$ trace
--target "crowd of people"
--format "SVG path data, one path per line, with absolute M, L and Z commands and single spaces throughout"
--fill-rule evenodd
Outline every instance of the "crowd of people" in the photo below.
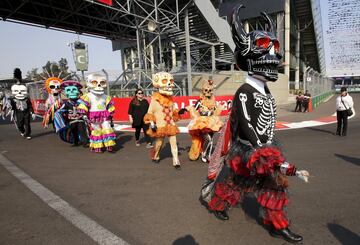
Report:
M 142 89 L 137 89 L 128 107 L 129 122 L 135 130 L 135 144 L 140 147 L 140 134 L 142 129 L 145 136 L 146 146 L 151 150 L 151 160 L 157 165 L 160 161 L 160 152 L 167 137 L 171 147 L 173 167 L 177 170 L 181 170 L 181 164 L 179 159 L 176 136 L 179 132 L 176 122 L 180 120 L 183 114 L 189 112 L 191 119 L 188 128 L 192 139 L 188 159 L 195 161 L 199 159 L 208 164 L 208 174 L 205 182 L 201 189 L 201 200 L 208 210 L 221 220 L 229 220 L 228 210 L 232 207 L 236 207 L 247 193 L 254 193 L 260 206 L 264 225 L 269 228 L 270 235 L 295 243 L 301 242 L 303 238 L 289 229 L 289 222 L 285 210 L 289 200 L 288 193 L 288 176 L 296 176 L 307 183 L 310 173 L 305 170 L 300 170 L 293 164 L 286 160 L 275 136 L 276 112 L 276 103 L 267 85 L 268 82 L 275 82 L 278 78 L 278 69 L 281 57 L 275 24 L 267 14 L 261 13 L 270 28 L 269 32 L 257 30 L 247 33 L 241 22 L 240 15 L 243 6 L 239 5 L 235 10 L 230 21 L 234 41 L 236 45 L 235 59 L 237 68 L 248 72 L 245 83 L 236 91 L 230 115 L 223 122 L 219 117 L 221 110 L 216 104 L 214 93 L 215 84 L 210 80 L 203 81 L 201 94 L 195 105 L 184 108 L 176 108 L 173 99 L 174 78 L 169 72 L 159 72 L 152 75 L 152 84 L 158 90 L 152 94 L 150 104 L 145 97 Z M 99 74 L 90 74 L 87 78 L 85 93 L 80 82 L 72 80 L 63 81 L 55 77 L 48 78 L 44 83 L 49 96 L 46 102 L 46 112 L 43 118 L 43 127 L 47 128 L 51 124 L 61 139 L 75 146 L 82 145 L 95 153 L 114 152 L 116 135 L 113 128 L 113 116 L 116 108 L 111 97 L 105 94 L 107 83 L 106 77 Z M 6 103 L 7 114 L 11 114 L 21 135 L 29 139 L 31 138 L 30 118 L 35 116 L 27 95 L 26 86 L 18 84 L 12 87 L 13 98 Z M 341 96 L 337 99 L 338 125 L 337 134 L 346 135 L 348 110 L 353 106 L 352 98 L 343 90 Z M 307 112 L 310 96 L 307 90 L 304 95 L 298 94 L 295 111 Z M 219 132 L 218 142 L 214 144 L 214 135 Z M 66 100 L 61 99 L 61 94 L 65 94 Z

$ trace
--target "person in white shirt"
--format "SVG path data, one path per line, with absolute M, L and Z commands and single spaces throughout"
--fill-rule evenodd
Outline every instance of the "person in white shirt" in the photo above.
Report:
M 337 128 L 336 135 L 342 136 L 346 136 L 347 132 L 348 116 L 349 116 L 347 110 L 353 108 L 353 99 L 347 92 L 347 91 L 346 87 L 342 87 L 341 90 L 341 94 L 337 97 L 336 101 L 337 121 Z

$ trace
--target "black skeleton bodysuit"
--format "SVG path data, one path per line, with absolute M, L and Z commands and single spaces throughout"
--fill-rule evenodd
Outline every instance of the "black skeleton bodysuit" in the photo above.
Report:
M 237 130 L 237 135 L 241 140 L 248 141 L 253 146 L 262 146 L 265 144 L 269 145 L 273 143 L 276 118 L 276 105 L 274 97 L 271 94 L 267 86 L 262 82 L 252 77 L 248 77 L 247 82 L 238 89 L 234 97 L 234 101 L 233 108 L 237 110 L 238 123 L 233 130 Z

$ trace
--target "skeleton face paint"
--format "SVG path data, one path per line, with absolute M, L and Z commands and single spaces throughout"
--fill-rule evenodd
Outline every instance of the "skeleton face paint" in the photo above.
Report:
M 269 32 L 265 31 L 255 30 L 247 34 L 241 22 L 240 15 L 240 11 L 243 5 L 238 6 L 233 13 L 231 27 L 234 43 L 235 41 L 236 47 L 235 54 L 236 62 L 240 69 L 248 71 L 249 75 L 257 75 L 262 76 L 269 81 L 276 81 L 278 78 L 278 67 L 281 59 L 279 42 L 276 37 L 276 29 L 274 23 L 266 13 L 262 12 L 262 17 L 266 20 L 269 25 L 271 30 Z
M 12 85 L 11 89 L 12 93 L 13 96 L 17 99 L 21 100 L 25 99 L 28 95 L 27 87 L 24 85 Z
M 104 94 L 105 90 L 105 89 L 107 86 L 107 81 L 105 76 L 98 74 L 90 74 L 87 78 L 87 86 L 89 89 L 91 93 L 98 95 Z
M 152 78 L 152 82 L 153 86 L 159 89 L 159 93 L 169 96 L 173 95 L 173 89 L 175 85 L 174 84 L 174 80 L 173 76 L 169 73 L 165 72 L 161 72 L 154 74 Z

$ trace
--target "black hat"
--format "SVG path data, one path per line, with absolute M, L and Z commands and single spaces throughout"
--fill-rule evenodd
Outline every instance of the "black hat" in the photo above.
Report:
M 347 91 L 347 88 L 345 87 L 341 87 L 341 92 L 343 92 Z

